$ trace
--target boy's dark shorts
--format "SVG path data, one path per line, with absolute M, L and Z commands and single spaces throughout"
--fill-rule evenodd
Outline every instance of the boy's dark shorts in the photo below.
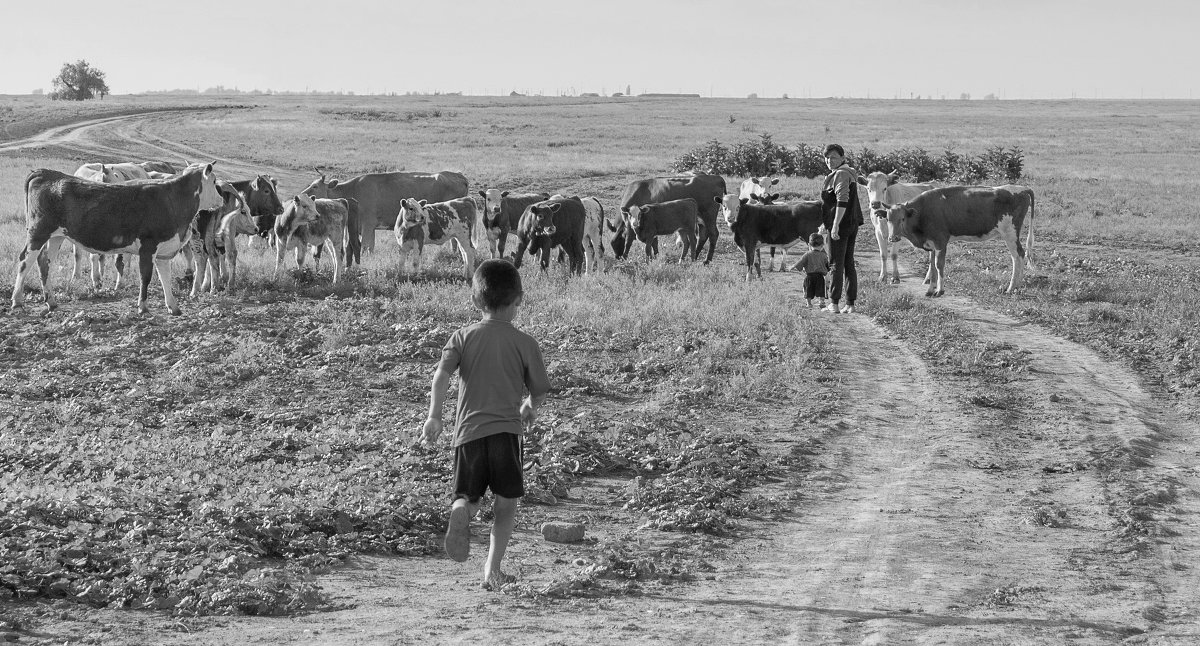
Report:
M 825 277 L 823 273 L 807 273 L 804 280 L 805 298 L 810 300 L 819 295 L 823 300 L 826 292 Z
M 453 498 L 466 498 L 473 503 L 477 502 L 489 487 L 495 495 L 507 498 L 521 498 L 524 494 L 522 465 L 523 461 L 521 436 L 510 433 L 497 433 L 465 443 L 455 448 Z

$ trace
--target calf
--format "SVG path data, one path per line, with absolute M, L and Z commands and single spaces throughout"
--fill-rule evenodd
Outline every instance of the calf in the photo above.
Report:
M 475 250 L 472 242 L 473 232 L 476 222 L 476 204 L 469 196 L 446 201 L 434 203 L 408 198 L 402 199 L 400 212 L 395 222 L 395 234 L 400 247 L 402 267 L 407 267 L 411 258 L 411 271 L 415 272 L 420 266 L 425 244 L 442 245 L 450 240 L 462 255 L 465 275 L 469 282 L 475 270 Z
M 336 285 L 340 280 L 342 264 L 344 257 L 344 240 L 349 207 L 346 199 L 314 199 L 304 193 L 296 196 L 285 205 L 284 211 L 277 219 L 275 227 L 277 258 L 274 276 L 278 277 L 284 254 L 287 249 L 294 248 L 297 266 L 302 268 L 306 252 L 306 246 L 330 246 L 334 260 L 333 281 Z M 316 258 L 318 272 L 320 254 Z
M 596 197 L 588 197 L 581 200 L 585 210 L 585 218 L 582 242 L 585 259 L 585 265 L 584 269 L 587 274 L 599 270 L 600 259 L 604 254 L 604 248 L 602 234 L 604 228 L 605 214 L 603 206 Z
M 735 244 L 744 250 L 747 268 L 746 281 L 751 280 L 754 270 L 761 280 L 761 269 L 756 252 L 759 246 L 774 246 L 786 249 L 792 246 L 805 243 L 812 233 L 827 234 L 823 224 L 822 204 L 818 201 L 804 201 L 787 204 L 755 205 L 730 193 L 717 199 L 726 221 L 734 235 Z
M 223 200 L 222 206 L 216 209 L 201 210 L 191 224 L 191 238 L 189 247 L 195 260 L 192 285 L 190 295 L 193 299 L 202 291 L 216 292 L 221 284 L 222 268 L 226 246 L 218 232 L 226 215 L 244 214 L 244 218 L 249 219 L 249 209 L 239 192 L 228 183 L 218 180 L 217 188 Z
M 760 178 L 751 177 L 741 183 L 739 187 L 739 199 L 750 199 L 756 196 L 764 195 L 768 195 L 771 187 L 773 187 L 779 183 L 779 178 L 771 179 L 768 183 L 766 175 Z
M 1033 236 L 1034 194 L 1030 189 L 1015 184 L 998 187 L 970 187 L 960 186 L 937 188 L 923 193 L 909 201 L 891 207 L 888 212 L 892 243 L 905 238 L 916 248 L 928 251 L 929 265 L 925 281 L 929 286 L 926 296 L 944 295 L 943 283 L 945 260 L 949 241 L 957 239 L 974 240 L 1001 238 L 1008 248 L 1012 261 L 1012 271 L 1007 291 L 1011 292 L 1018 288 L 1023 280 L 1025 265 L 1034 268 L 1032 256 Z M 1027 229 L 1025 247 L 1020 244 L 1022 228 Z
M 238 255 L 236 240 L 238 235 L 247 235 L 252 240 L 259 235 L 259 228 L 258 219 L 250 215 L 250 211 L 247 207 L 227 213 L 221 218 L 216 235 L 216 243 L 218 250 L 223 255 L 225 268 L 223 275 L 227 276 L 225 286 L 227 293 L 233 293 L 236 282 L 237 263 Z
M 648 262 L 653 252 L 650 242 L 653 237 L 678 233 L 683 247 L 680 264 L 691 252 L 694 256 L 697 240 L 699 216 L 698 207 L 694 199 L 686 198 L 659 203 L 629 207 L 626 223 L 645 246 Z
M 25 181 L 28 241 L 18 257 L 12 301 L 13 308 L 21 307 L 24 299 L 23 276 L 31 261 L 38 265 L 48 309 L 53 310 L 55 305 L 48 281 L 48 264 L 40 261 L 42 253 L 54 258 L 64 238 L 69 239 L 90 253 L 138 253 L 141 279 L 137 306 L 140 313 L 148 313 L 147 298 L 148 287 L 155 267 L 163 287 L 166 306 L 174 316 L 181 313 L 171 288 L 171 260 L 190 239 L 190 222 L 200 210 L 219 207 L 222 203 L 211 164 L 192 165 L 172 179 L 131 184 L 101 184 L 77 178 L 54 170 L 40 169 L 30 172 Z
M 586 210 L 580 198 L 556 196 L 548 200 L 529 206 L 518 223 L 517 232 L 520 242 L 513 262 L 519 268 L 527 248 L 530 254 L 540 254 L 542 269 L 546 269 L 549 264 L 551 249 L 560 245 L 567 253 L 570 271 L 577 274 L 581 273 L 584 259 L 583 234 L 587 216 Z
M 484 198 L 484 207 L 482 215 L 482 227 L 486 235 L 492 259 L 504 257 L 508 236 L 515 233 L 519 221 L 526 208 L 532 204 L 546 200 L 552 197 L 547 193 L 512 193 L 494 188 L 477 192 Z
M 898 170 L 894 170 L 890 173 L 874 172 L 865 177 L 859 176 L 856 181 L 867 188 L 870 211 L 881 260 L 880 281 L 885 283 L 888 279 L 887 261 L 890 256 L 892 269 L 892 283 L 900 283 L 900 273 L 898 268 L 897 249 L 895 245 L 889 245 L 891 234 L 887 213 L 889 207 L 912 199 L 924 192 L 933 188 L 931 184 L 910 184 L 898 182 Z

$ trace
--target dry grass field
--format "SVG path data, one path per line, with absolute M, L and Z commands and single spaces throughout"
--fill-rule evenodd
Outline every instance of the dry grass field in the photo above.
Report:
M 1106 542 L 1095 568 L 1131 584 L 1061 583 L 1089 569 L 1072 560 L 1052 584 L 1008 565 L 952 586 L 934 624 L 906 626 L 908 636 L 970 616 L 981 633 L 950 633 L 952 643 L 984 643 L 998 636 L 1054 643 L 1076 632 L 1099 644 L 1187 624 L 1191 612 L 1168 597 L 1120 592 L 1166 585 L 1145 537 L 1160 537 L 1183 486 L 1139 473 L 1146 458 L 1109 425 L 1069 438 L 1032 376 L 1043 367 L 1013 338 L 991 338 L 972 320 L 1005 316 L 1085 346 L 1137 378 L 1162 409 L 1192 420 L 1200 392 L 1197 358 L 1200 214 L 1188 199 L 1200 175 L 1200 103 L 1173 101 L 871 101 L 493 97 L 115 97 L 89 118 L 187 106 L 206 109 L 158 115 L 33 149 L 0 152 L 0 271 L 10 282 L 23 234 L 22 180 L 29 169 L 138 158 L 214 159 L 226 178 L 255 167 L 279 178 L 282 198 L 301 191 L 320 168 L 333 178 L 384 170 L 459 170 L 471 180 L 471 192 L 487 187 L 594 195 L 611 207 L 628 180 L 663 174 L 675 157 L 712 139 L 732 144 L 770 133 L 778 143 L 978 153 L 990 146 L 1020 147 L 1026 156 L 1023 183 L 1034 189 L 1037 270 L 1016 294 L 1005 294 L 1009 259 L 1000 242 L 951 244 L 947 290 L 970 306 L 912 296 L 924 258 L 905 244 L 906 286 L 878 285 L 874 236 L 859 233 L 860 317 L 823 317 L 802 308 L 794 273 L 747 285 L 727 228 L 712 266 L 633 261 L 609 262 L 601 274 L 570 278 L 561 267 L 523 269 L 528 303 L 517 322 L 542 342 L 556 387 L 527 449 L 529 486 L 512 558 L 523 576 L 503 608 L 536 608 L 543 622 L 566 621 L 555 604 L 627 600 L 716 579 L 737 590 L 735 565 L 763 558 L 745 539 L 773 535 L 825 496 L 839 497 L 855 470 L 843 443 L 877 424 L 883 453 L 915 451 L 925 443 L 890 435 L 918 412 L 949 405 L 962 415 L 926 425 L 994 439 L 970 450 L 971 473 L 1028 478 L 1061 454 L 1090 465 L 1095 496 L 1076 507 L 1046 481 L 976 482 L 970 514 L 1003 508 L 1013 515 L 989 538 L 941 526 L 935 532 L 994 543 L 961 552 L 967 557 L 1030 539 L 1026 564 L 1092 539 L 1070 534 L 1094 524 Z M 317 575 L 367 554 L 402 555 L 401 578 L 451 576 L 437 554 L 446 511 L 447 451 L 412 445 L 423 416 L 433 362 L 449 333 L 475 318 L 456 254 L 439 253 L 418 277 L 399 272 L 392 233 L 379 231 L 380 247 L 342 285 L 331 285 L 329 265 L 273 276 L 273 250 L 242 251 L 237 292 L 183 301 L 183 317 L 168 317 L 152 283 L 150 316 L 135 316 L 133 289 L 92 291 L 80 280 L 55 279 L 62 309 L 45 317 L 34 293 L 23 311 L 0 313 L 0 397 L 15 402 L 0 414 L 0 621 L 28 635 L 118 643 L 168 641 L 130 624 L 115 608 L 158 609 L 181 644 L 234 638 L 195 614 L 285 615 L 368 603 Z M 12 100 L 6 141 L 81 117 L 56 104 Z M 401 620 L 407 635 L 433 633 L 459 591 L 431 586 Z M 535 531 L 542 520 L 586 521 L 591 542 L 571 549 L 541 543 Z M 915 402 L 883 394 L 921 375 L 932 383 Z M 592 643 L 611 643 L 632 637 L 616 612 Z M 820 180 L 792 177 L 781 182 L 785 192 L 814 197 Z M 695 639 L 686 617 L 666 622 L 665 639 Z M 845 622 L 832 616 L 815 634 L 845 640 Z M 813 540 L 853 544 L 834 522 Z M 73 598 L 47 619 L 38 603 Z M 1019 625 L 991 619 L 1015 612 L 1035 619 Z M 864 496 L 873 514 L 904 514 Z M 832 567 L 812 586 L 838 589 Z M 1087 587 L 1107 600 L 1084 612 Z M 85 626 L 89 621 L 117 627 L 108 638 Z M 1054 613 L 1079 613 L 1078 623 L 1053 624 Z M 882 353 L 892 357 L 890 369 L 870 364 Z M 237 624 L 234 631 L 267 630 L 264 624 Z

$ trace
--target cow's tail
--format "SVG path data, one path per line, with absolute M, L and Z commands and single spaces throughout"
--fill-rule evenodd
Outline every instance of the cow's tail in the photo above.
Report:
M 1027 268 L 1032 271 L 1036 271 L 1033 255 L 1034 236 L 1035 204 L 1035 197 L 1033 191 L 1029 190 L 1030 203 L 1029 218 L 1025 246 L 1025 259 Z

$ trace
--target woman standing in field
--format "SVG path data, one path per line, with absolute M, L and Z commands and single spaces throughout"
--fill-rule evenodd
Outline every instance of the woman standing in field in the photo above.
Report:
M 825 147 L 824 155 L 830 174 L 826 176 L 822 189 L 823 217 L 824 223 L 830 232 L 830 280 L 831 284 L 830 303 L 824 310 L 835 313 L 853 313 L 857 294 L 857 273 L 853 255 L 858 229 L 863 222 L 861 208 L 857 194 L 857 172 L 845 162 L 844 149 L 838 144 L 830 144 Z M 843 289 L 843 279 L 845 283 L 845 308 L 839 308 Z

